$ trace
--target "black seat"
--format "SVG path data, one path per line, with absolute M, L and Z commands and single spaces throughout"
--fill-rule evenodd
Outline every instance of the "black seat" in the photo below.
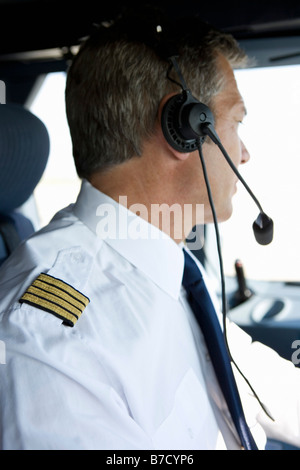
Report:
M 0 109 L 0 266 L 21 241 L 25 239 L 34 232 L 34 227 L 31 221 L 18 210 L 30 197 L 41 178 L 46 166 L 49 157 L 50 143 L 48 131 L 40 119 L 23 107 L 15 104 L 1 104 Z

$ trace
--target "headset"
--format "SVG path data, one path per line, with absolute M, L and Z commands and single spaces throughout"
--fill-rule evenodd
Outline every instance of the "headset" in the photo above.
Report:
M 273 238 L 273 229 L 274 225 L 272 219 L 266 215 L 257 199 L 233 163 L 221 142 L 214 127 L 214 117 L 210 108 L 195 98 L 187 86 L 177 62 L 176 55 L 169 58 L 170 66 L 166 77 L 179 85 L 182 89 L 181 93 L 172 96 L 166 103 L 163 108 L 161 118 L 161 124 L 163 133 L 166 140 L 174 149 L 182 153 L 186 153 L 198 150 L 201 162 L 210 205 L 212 212 L 215 230 L 220 269 L 222 301 L 223 325 L 223 333 L 230 359 L 246 382 L 252 391 L 266 415 L 273 421 L 273 417 L 261 401 L 253 388 L 236 363 L 231 354 L 228 343 L 226 329 L 227 305 L 224 273 L 220 238 L 218 226 L 218 222 L 207 172 L 202 150 L 202 145 L 207 135 L 218 146 L 231 168 L 242 183 L 258 207 L 260 212 L 253 224 L 253 229 L 256 241 L 262 245 L 266 245 L 272 242 Z M 175 69 L 181 83 L 179 83 L 172 79 L 169 75 L 171 68 Z
M 178 151 L 184 153 L 200 150 L 206 136 L 209 136 L 213 142 L 217 145 L 223 154 L 231 168 L 242 183 L 258 207 L 260 212 L 253 224 L 254 235 L 257 242 L 262 245 L 267 245 L 273 241 L 274 224 L 272 220 L 263 210 L 259 202 L 233 163 L 222 144 L 214 128 L 214 117 L 210 108 L 196 99 L 188 88 L 182 75 L 175 56 L 170 57 L 171 66 L 175 69 L 180 80 L 179 84 L 182 89 L 182 92 L 171 97 L 166 103 L 162 111 L 161 124 L 164 136 L 169 144 Z M 170 78 L 168 70 L 167 78 Z
M 205 126 L 214 125 L 214 118 L 210 109 L 194 97 L 191 92 L 187 87 L 177 62 L 176 57 L 172 56 L 170 61 L 180 79 L 180 83 L 177 84 L 182 87 L 182 92 L 171 97 L 166 103 L 162 111 L 161 124 L 164 135 L 168 143 L 175 149 L 180 152 L 191 152 L 198 149 L 199 145 L 199 137 L 202 144 L 205 138 Z M 170 67 L 166 76 L 169 80 Z

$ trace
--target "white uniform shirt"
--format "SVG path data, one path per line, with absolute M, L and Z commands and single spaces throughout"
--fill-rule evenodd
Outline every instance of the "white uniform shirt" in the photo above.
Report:
M 9 449 L 239 449 L 240 445 L 218 385 L 200 332 L 181 286 L 184 262 L 182 248 L 154 227 L 84 182 L 77 202 L 59 213 L 48 226 L 19 247 L 0 271 L 0 339 L 5 346 L 5 364 L 0 364 L 0 420 L 1 448 Z M 228 333 L 231 350 L 239 365 L 275 418 L 275 424 L 265 417 L 243 380 L 237 376 L 248 423 L 259 447 L 264 449 L 266 438 L 263 426 L 272 437 L 288 439 L 295 444 L 300 444 L 300 387 L 300 372 L 290 363 L 279 358 L 276 353 L 259 344 L 251 344 L 251 339 L 235 325 L 229 324 Z M 65 282 L 91 300 L 74 327 L 64 325 L 60 318 L 39 308 L 18 301 L 41 272 Z

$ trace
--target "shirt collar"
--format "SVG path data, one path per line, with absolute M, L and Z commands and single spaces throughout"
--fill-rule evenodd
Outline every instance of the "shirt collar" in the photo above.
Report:
M 178 299 L 182 281 L 184 262 L 184 258 L 182 250 L 182 244 L 178 245 L 167 235 L 126 208 L 95 188 L 88 182 L 84 180 L 73 210 L 75 215 L 92 231 L 132 264 L 147 276 L 162 289 L 174 298 Z

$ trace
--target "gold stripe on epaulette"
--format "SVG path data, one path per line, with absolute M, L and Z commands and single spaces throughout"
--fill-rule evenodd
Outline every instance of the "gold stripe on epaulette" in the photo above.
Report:
M 82 302 L 86 307 L 90 301 L 87 297 L 77 290 L 68 284 L 61 280 L 47 274 L 46 274 L 41 273 L 37 279 L 37 281 L 40 280 L 44 282 L 60 289 L 68 293 L 80 302 Z
M 73 327 L 90 301 L 86 296 L 68 284 L 61 280 L 47 274 L 42 273 L 38 277 L 25 292 L 19 301 L 21 303 L 25 303 L 29 304 L 53 314 L 62 319 L 64 323 Z

